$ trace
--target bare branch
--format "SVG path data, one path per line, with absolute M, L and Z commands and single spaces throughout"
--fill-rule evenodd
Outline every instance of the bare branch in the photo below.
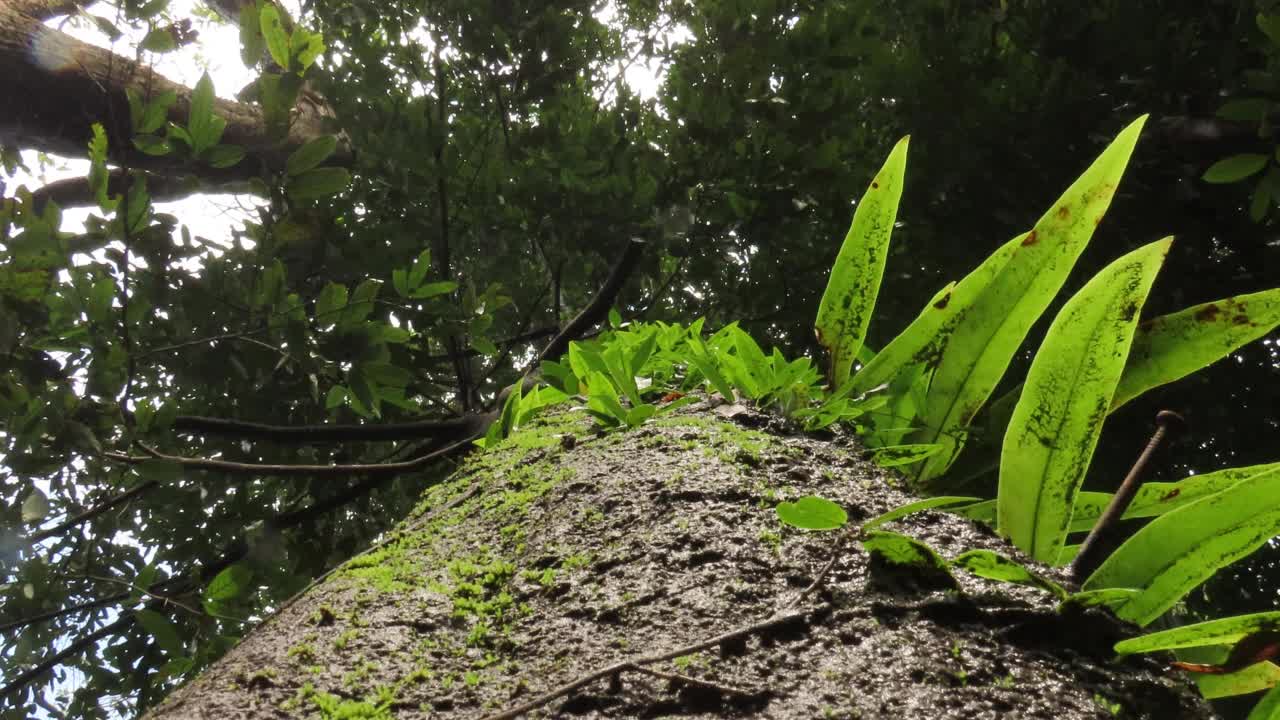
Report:
M 93 632 L 79 638 L 60 651 L 55 653 L 36 665 L 19 675 L 0 689 L 0 698 L 9 697 L 60 664 L 67 658 L 78 654 L 107 636 L 132 624 L 135 616 L 131 613 L 125 613 L 114 621 Z
M 187 468 L 199 470 L 210 470 L 241 474 L 287 476 L 330 476 L 363 473 L 374 475 L 392 475 L 423 468 L 438 459 L 470 447 L 472 441 L 482 436 L 486 427 L 494 420 L 494 414 L 479 414 L 469 416 L 477 421 L 477 430 L 459 441 L 438 450 L 408 461 L 392 463 L 335 465 L 310 465 L 268 464 L 246 463 L 204 458 L 190 458 L 165 454 L 139 443 L 149 455 L 139 456 L 116 452 L 107 452 L 102 455 L 109 459 L 129 464 L 138 464 L 154 458 L 177 463 Z
M 455 439 L 474 434 L 484 421 L 474 415 L 449 420 L 431 420 L 373 425 L 355 424 L 341 424 L 302 426 L 274 425 L 199 416 L 177 416 L 172 427 L 175 431 L 195 434 L 266 440 L 282 443 L 306 443 L 398 440 L 436 437 Z
M 637 265 L 645 243 L 641 239 L 633 238 L 628 243 L 624 252 L 591 302 L 569 322 L 561 332 L 546 345 L 536 358 L 535 363 L 559 358 L 568 348 L 569 343 L 606 317 L 626 281 Z
M 223 182 L 207 182 L 192 175 L 160 175 L 149 173 L 145 175 L 147 193 L 154 202 L 164 202 L 180 200 L 195 194 L 225 193 L 230 194 L 257 194 L 254 185 L 245 180 L 230 180 Z M 88 178 L 71 178 L 52 182 L 32 191 L 33 210 L 38 214 L 42 213 L 47 202 L 52 201 L 62 208 L 92 206 L 96 204 L 95 193 L 89 189 Z M 121 196 L 126 190 L 124 170 L 117 169 L 110 172 L 108 184 L 108 193 Z M 85 253 L 95 248 L 78 250 Z
M 124 503 L 133 498 L 150 490 L 158 484 L 155 480 L 149 480 L 141 483 L 131 489 L 78 514 L 53 527 L 41 531 L 30 536 L 27 540 L 34 544 L 61 533 L 71 528 L 82 524 Z

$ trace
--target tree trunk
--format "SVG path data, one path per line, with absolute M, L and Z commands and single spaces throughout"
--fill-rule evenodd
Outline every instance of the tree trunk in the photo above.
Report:
M 284 141 L 268 132 L 259 107 L 216 98 L 214 112 L 228 122 L 221 142 L 245 147 L 247 158 L 232 168 L 220 169 L 195 165 L 179 156 L 149 156 L 133 149 L 126 89 L 133 88 L 145 98 L 173 90 L 179 99 L 170 107 L 168 120 L 185 126 L 192 91 L 127 58 L 83 42 L 41 23 L 37 5 L 9 0 L 0 0 L 0 71 L 6 80 L 0 84 L 0 144 L 74 157 L 85 156 L 93 122 L 102 123 L 108 134 L 110 155 L 114 162 L 163 174 L 196 174 L 208 183 L 240 180 L 283 167 L 288 154 L 303 144 L 332 130 L 325 127 L 325 107 L 306 100 L 299 102 Z M 343 164 L 350 159 L 349 149 L 341 146 L 329 163 Z
M 1189 682 L 1153 659 L 1114 660 L 1113 642 L 1131 632 L 1100 610 L 1058 614 L 1052 597 L 1040 590 L 888 564 L 834 533 L 804 533 L 781 526 L 774 505 L 814 493 L 840 502 L 855 523 L 910 501 L 893 476 L 864 461 L 854 443 L 774 433 L 778 421 L 741 407 L 703 405 L 660 417 L 635 430 L 595 434 L 579 412 L 551 415 L 470 459 L 448 483 L 429 489 L 419 510 L 383 543 L 349 562 L 285 605 L 214 666 L 151 712 L 150 718 L 405 717 L 456 718 L 566 716 L 596 717 L 923 718 L 1211 718 Z M 989 531 L 946 514 L 925 512 L 885 526 L 929 543 L 947 558 L 974 547 L 1016 553 Z

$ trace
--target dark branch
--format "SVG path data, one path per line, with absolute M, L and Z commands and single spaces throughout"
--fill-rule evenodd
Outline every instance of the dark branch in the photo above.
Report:
M 483 435 L 484 431 L 494 418 L 493 414 L 476 414 L 468 417 L 477 423 L 475 431 L 464 438 L 441 449 L 408 461 L 392 463 L 334 465 L 300 465 L 246 463 L 204 458 L 191 458 L 163 454 L 145 445 L 140 445 L 149 455 L 138 456 L 115 452 L 107 452 L 102 455 L 109 459 L 130 464 L 138 464 L 154 458 L 177 463 L 188 468 L 200 470 L 210 470 L 241 474 L 288 476 L 330 476 L 363 473 L 382 476 L 398 474 L 423 468 L 433 461 L 469 447 L 472 441 Z
M 331 442 L 400 440 L 433 437 L 444 439 L 457 439 L 473 435 L 484 422 L 479 416 L 469 415 L 457 419 L 439 420 L 428 420 L 378 425 L 346 424 L 304 426 L 274 425 L 198 416 L 177 416 L 172 427 L 174 431 L 194 434 L 253 439 L 296 444 Z
M 91 4 L 92 0 L 13 0 L 14 9 L 23 14 L 43 21 L 51 18 L 76 12 L 81 7 Z
M 200 193 L 256 194 L 251 183 L 245 180 L 230 180 L 223 182 L 207 182 L 190 175 L 165 175 L 150 173 L 146 175 L 147 193 L 154 202 L 175 201 Z M 96 194 L 89 189 L 88 178 L 78 177 L 51 182 L 33 191 L 32 196 L 33 207 L 36 213 L 41 213 L 48 202 L 53 201 L 61 208 L 91 206 L 96 204 Z M 124 195 L 126 191 L 125 171 L 121 169 L 111 170 L 108 183 L 108 192 L 113 195 Z
M 105 637 L 133 623 L 134 615 L 127 612 L 114 621 L 91 633 L 76 640 L 60 651 L 55 653 L 36 665 L 19 675 L 0 689 L 0 698 L 10 697 L 41 676 L 50 671 L 68 657 L 79 653 Z
M 78 514 L 55 526 L 31 535 L 27 540 L 33 544 L 63 532 L 68 529 L 84 523 L 139 495 L 148 491 L 157 485 L 157 481 L 149 480 L 141 483 L 131 489 Z
M 569 342 L 577 338 L 606 317 L 626 281 L 637 265 L 643 251 L 644 241 L 634 237 L 628 243 L 624 253 L 612 269 L 605 282 L 590 303 L 569 322 L 561 332 L 546 345 L 536 358 L 535 364 L 545 360 L 558 359 L 568 348 Z

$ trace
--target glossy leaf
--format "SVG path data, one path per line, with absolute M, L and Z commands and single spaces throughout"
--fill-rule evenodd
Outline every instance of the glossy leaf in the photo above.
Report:
M 1280 685 L 1280 667 L 1273 662 L 1263 662 L 1248 667 L 1237 672 L 1224 675 L 1194 675 L 1200 694 L 1207 699 L 1214 699 L 1258 692 Z M 1222 648 L 1222 653 L 1225 654 L 1227 648 Z
M 1205 182 L 1217 184 L 1221 184 L 1237 182 L 1255 174 L 1265 168 L 1269 158 L 1267 154 L 1245 153 L 1230 156 L 1214 163 L 1203 173 L 1202 178 Z
M 1271 688 L 1255 706 L 1251 711 L 1246 720 L 1280 720 L 1280 685 Z
M 960 451 L 968 425 L 993 391 L 1032 326 L 1055 297 L 1106 212 L 1146 119 L 1145 115 L 1130 124 L 1048 210 L 1016 248 L 1012 256 L 973 305 L 955 316 L 955 323 L 941 331 L 947 337 L 930 384 L 923 414 L 924 429 L 908 441 L 942 443 L 945 449 L 922 463 L 916 478 L 923 483 L 943 474 Z
M 198 153 L 217 142 L 218 138 L 214 137 L 215 129 L 213 109 L 214 105 L 214 94 L 213 85 L 208 73 L 204 72 L 191 93 L 187 126 L 186 130 L 190 140 L 193 152 Z
M 1228 469 L 1189 477 L 1181 481 L 1169 483 L 1147 482 L 1141 486 L 1121 518 L 1128 519 L 1158 516 L 1223 490 L 1245 479 L 1280 468 L 1280 462 L 1246 467 Z M 1083 492 L 1078 495 L 1070 527 L 1071 532 L 1086 531 L 1091 529 L 1113 497 L 1111 493 L 1095 492 Z
M 918 462 L 933 455 L 942 450 L 942 446 L 936 443 L 926 444 L 915 444 L 893 445 L 878 448 L 871 453 L 871 460 L 881 467 L 885 468 L 898 467 Z
M 337 146 L 337 138 L 333 135 L 325 135 L 309 141 L 290 154 L 286 161 L 286 175 L 295 176 L 318 166 L 334 152 Z
M 863 523 L 861 529 L 866 531 L 914 513 L 932 509 L 938 509 L 960 504 L 973 503 L 978 498 L 950 496 L 939 496 L 916 501 L 889 511 Z
M 157 612 L 146 608 L 133 611 L 137 622 L 155 639 L 157 645 L 169 655 L 183 655 L 184 647 L 176 628 L 168 618 Z
M 1134 341 L 1126 366 L 1111 407 L 1113 411 L 1147 390 L 1176 380 L 1220 360 L 1245 344 L 1264 336 L 1280 324 L 1280 288 L 1205 303 L 1174 313 L 1157 317 L 1143 323 Z
M 868 552 L 892 564 L 911 566 L 929 570 L 937 570 L 949 576 L 948 565 L 933 548 L 923 542 L 902 534 L 878 530 L 870 530 L 860 542 Z
M 261 32 L 272 60 L 282 69 L 290 70 L 289 36 L 284 29 L 279 11 L 273 4 L 267 3 L 262 7 L 259 18 Z
M 1002 447 L 997 508 L 997 529 L 1019 548 L 1041 562 L 1056 563 L 1067 533 L 1077 493 L 1082 483 L 1127 356 L 1142 305 L 1172 242 L 1170 237 L 1122 256 L 1089 281 L 1063 308 L 1053 322 L 1029 369 L 1024 389 L 1015 408 Z
M 846 511 L 834 502 L 815 496 L 805 496 L 794 502 L 783 502 L 778 504 L 775 510 L 780 520 L 786 524 L 802 529 L 815 530 L 829 530 L 841 528 L 847 523 L 848 517 Z
M 1280 468 L 1250 477 L 1220 492 L 1158 517 L 1132 536 L 1110 555 L 1084 583 L 1084 590 L 1111 587 L 1130 587 L 1143 589 L 1143 593 L 1119 609 L 1117 615 L 1143 626 L 1158 617 L 1187 593 L 1221 568 L 1249 554 L 1280 533 Z
M 863 344 L 879 290 L 890 240 L 903 187 L 909 137 L 904 137 L 895 146 L 857 205 L 851 225 L 834 264 L 820 304 L 815 326 L 818 341 L 828 352 L 827 380 L 833 388 L 840 388 L 848 378 L 852 364 Z
M 1061 600 L 1067 598 L 1067 592 L 1058 584 L 1030 570 L 1024 565 L 996 552 L 983 549 L 966 551 L 955 558 L 951 564 L 964 569 L 980 577 L 1003 582 L 1032 586 L 1049 591 Z
M 345 168 L 335 167 L 319 167 L 305 171 L 290 179 L 286 186 L 286 192 L 296 200 L 321 198 L 341 192 L 349 185 L 351 177 L 349 173 Z
M 1280 629 L 1280 610 L 1224 618 L 1187 625 L 1123 640 L 1116 644 L 1114 651 L 1121 655 L 1210 645 L 1233 644 L 1251 634 L 1259 632 Z

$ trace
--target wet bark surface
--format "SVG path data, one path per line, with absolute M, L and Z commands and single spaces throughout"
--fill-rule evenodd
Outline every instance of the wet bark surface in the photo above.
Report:
M 1059 613 L 1053 596 L 1035 588 L 996 583 L 965 574 L 929 573 L 871 558 L 856 541 L 783 527 L 773 510 L 778 502 L 816 493 L 840 503 L 856 523 L 913 500 L 891 474 L 869 463 L 853 440 L 789 435 L 778 421 L 745 408 L 701 405 L 654 419 L 636 430 L 598 435 L 578 412 L 554 416 L 471 458 L 450 482 L 428 492 L 418 512 L 382 545 L 351 561 L 264 623 L 223 660 L 149 714 L 154 718 L 368 717 L 479 718 L 494 716 L 631 658 L 676 653 L 672 659 L 611 673 L 557 696 L 519 716 L 601 718 L 1130 718 L 1213 717 L 1190 683 L 1158 658 L 1114 659 L 1113 642 L 1134 631 L 1100 610 Z M 983 527 L 943 513 L 923 512 L 884 527 L 929 543 L 946 558 L 983 547 L 1016 556 L 1014 549 Z M 699 651 L 682 651 L 723 633 L 756 628 Z M 833 556 L 832 570 L 810 595 L 798 597 Z M 1043 567 L 1046 575 L 1066 584 L 1063 574 Z

